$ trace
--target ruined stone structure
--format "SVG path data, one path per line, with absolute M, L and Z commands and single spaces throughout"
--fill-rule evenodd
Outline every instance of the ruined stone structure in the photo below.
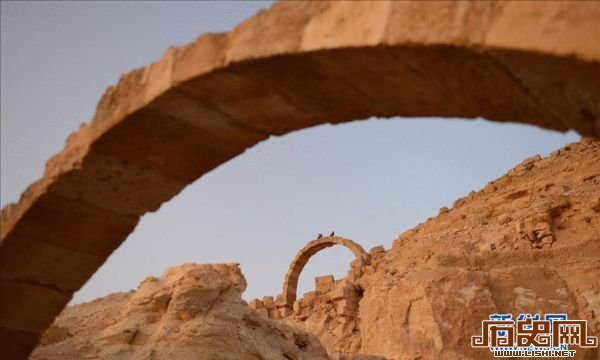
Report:
M 332 353 L 351 354 L 359 353 L 361 347 L 360 326 L 358 311 L 363 289 L 359 288 L 357 283 L 372 259 L 380 258 L 385 252 L 383 246 L 374 247 L 368 253 L 358 244 L 354 241 L 335 236 L 330 236 L 311 241 L 297 253 L 286 274 L 282 294 L 278 295 L 275 301 L 272 296 L 265 296 L 262 300 L 254 299 L 249 303 L 249 307 L 264 316 L 272 319 L 284 321 L 318 336 L 323 345 Z M 299 277 L 304 267 L 313 255 L 322 250 L 335 245 L 341 245 L 352 251 L 355 257 L 345 278 L 337 280 L 331 275 L 320 276 L 315 278 L 315 289 L 304 294 L 302 298 L 297 299 L 297 286 Z
M 109 295 L 86 304 L 69 306 L 44 334 L 33 355 L 33 359 L 111 358 L 196 359 L 199 354 L 214 359 L 307 359 L 326 358 L 331 360 L 434 359 L 472 359 L 493 358 L 489 350 L 471 348 L 471 336 L 481 332 L 481 321 L 493 313 L 566 313 L 570 319 L 586 319 L 590 336 L 600 335 L 600 226 L 600 140 L 585 139 L 565 146 L 544 158 L 537 156 L 526 160 L 481 189 L 455 201 L 451 208 L 442 208 L 440 214 L 401 234 L 389 249 L 377 246 L 353 260 L 346 277 L 335 280 L 331 274 L 315 278 L 315 288 L 294 301 L 292 309 L 268 296 L 245 303 L 240 297 L 246 283 L 237 264 L 200 265 L 188 264 L 167 270 L 160 278 L 149 277 L 134 291 Z M 576 359 L 598 359 L 599 348 L 577 348 Z
M 283 298 L 282 300 L 285 305 L 292 307 L 297 296 L 297 287 L 300 274 L 304 267 L 312 256 L 324 249 L 336 245 L 341 245 L 349 249 L 358 258 L 367 253 L 360 245 L 351 240 L 345 239 L 344 238 L 331 236 L 311 241 L 302 249 L 298 253 L 292 262 L 288 271 L 286 274 L 282 292 Z
M 24 358 L 33 348 L 41 335 L 77 291 L 133 230 L 142 214 L 154 211 L 193 181 L 259 142 L 300 129 L 326 123 L 336 124 L 370 117 L 429 116 L 470 118 L 481 117 L 495 121 L 513 121 L 561 131 L 572 129 L 584 135 L 600 137 L 600 50 L 598 46 L 600 4 L 596 2 L 473 3 L 469 2 L 336 2 L 332 3 L 294 2 L 277 4 L 236 27 L 230 33 L 205 35 L 188 45 L 169 49 L 161 60 L 123 75 L 118 84 L 109 88 L 99 102 L 94 119 L 68 138 L 64 151 L 49 160 L 43 178 L 31 185 L 17 202 L 2 209 L 0 236 L 0 348 L 12 358 Z

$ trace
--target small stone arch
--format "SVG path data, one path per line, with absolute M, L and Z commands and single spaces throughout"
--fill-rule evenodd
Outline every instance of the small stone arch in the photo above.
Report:
M 286 274 L 282 294 L 285 305 L 292 306 L 297 297 L 297 287 L 299 277 L 303 269 L 308 262 L 310 258 L 318 252 L 326 248 L 336 245 L 341 245 L 349 249 L 357 258 L 366 253 L 362 247 L 354 241 L 340 237 L 332 236 L 311 241 L 303 248 L 298 252 L 291 264 L 287 273 Z

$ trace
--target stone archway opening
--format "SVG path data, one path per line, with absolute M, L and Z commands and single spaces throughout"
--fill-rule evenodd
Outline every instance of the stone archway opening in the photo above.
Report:
M 329 236 L 311 241 L 297 253 L 286 274 L 283 286 L 281 301 L 283 306 L 292 307 L 297 298 L 297 293 L 298 281 L 302 271 L 312 256 L 324 249 L 337 245 L 345 246 L 348 249 L 358 258 L 367 252 L 357 243 L 351 240 L 336 236 Z

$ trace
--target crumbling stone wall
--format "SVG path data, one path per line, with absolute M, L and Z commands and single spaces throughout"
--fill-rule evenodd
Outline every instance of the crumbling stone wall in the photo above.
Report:
M 358 284 L 360 279 L 373 259 L 380 259 L 385 253 L 385 249 L 381 246 L 374 247 L 367 254 L 362 247 L 353 241 L 337 237 L 328 237 L 311 241 L 300 251 L 292 262 L 288 271 L 283 289 L 284 293 L 277 296 L 275 300 L 272 296 L 264 296 L 262 300 L 256 299 L 249 302 L 249 306 L 258 313 L 266 317 L 277 320 L 281 320 L 301 328 L 317 336 L 321 342 L 332 355 L 347 355 L 359 353 L 361 348 L 359 305 L 364 289 Z M 345 278 L 337 280 L 331 275 L 324 275 L 315 278 L 315 290 L 304 293 L 301 299 L 296 299 L 296 284 L 300 272 L 310 257 L 320 250 L 336 244 L 345 245 L 356 255 Z M 291 287 L 291 278 L 295 279 Z M 292 292 L 286 296 L 286 291 Z

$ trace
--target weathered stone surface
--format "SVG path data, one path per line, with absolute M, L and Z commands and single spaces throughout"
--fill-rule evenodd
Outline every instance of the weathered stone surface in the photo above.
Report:
M 53 319 L 39 315 L 50 312 L 60 312 L 63 307 L 69 302 L 72 296 L 72 292 L 65 292 L 31 283 L 2 279 L 0 277 L 0 327 L 7 329 L 15 329 L 20 332 L 39 333 L 43 332 L 51 323 Z M 10 336 L 6 335 L 2 340 L 8 340 Z
M 360 320 L 358 316 L 358 309 L 362 291 L 350 279 L 355 279 L 349 275 L 355 273 L 351 268 L 347 277 L 336 282 L 331 274 L 315 278 L 315 291 L 311 291 L 304 294 L 303 298 L 295 300 L 291 306 L 280 304 L 280 312 L 276 314 L 269 313 L 270 318 L 282 321 L 305 330 L 317 336 L 328 351 L 331 359 L 352 359 L 357 356 L 361 346 L 360 327 Z M 319 241 L 312 241 L 299 253 L 303 253 L 307 249 L 315 249 L 315 245 L 320 245 Z M 357 251 L 360 255 L 359 259 L 366 255 L 361 248 Z
M 265 308 L 270 310 L 274 308 L 275 308 L 275 304 L 274 299 L 272 296 L 264 296 L 262 300 L 262 302 L 265 307 Z
M 25 331 L 16 330 L 13 328 L 10 329 L 0 326 L 0 343 L 3 345 L 2 350 L 2 354 L 8 359 L 16 359 L 27 358 L 32 349 L 38 344 L 39 338 L 39 334 Z
M 470 346 L 470 336 L 481 332 L 481 321 L 493 313 L 567 313 L 569 317 L 587 320 L 590 332 L 597 337 L 600 332 L 599 303 L 600 292 L 600 253 L 600 214 L 592 209 L 600 194 L 600 142 L 589 139 L 577 143 L 568 145 L 546 158 L 534 157 L 522 162 L 504 176 L 491 182 L 497 188 L 491 192 L 485 189 L 472 193 L 456 207 L 402 234 L 383 258 L 374 258 L 356 283 L 364 290 L 359 304 L 361 353 L 383 355 L 389 358 L 414 358 L 419 356 L 429 359 L 461 358 L 476 359 L 490 356 L 488 350 L 474 349 Z M 578 358 L 596 358 L 599 350 L 577 348 Z
M 346 279 L 341 279 L 336 285 L 332 292 L 328 295 L 334 300 L 349 299 L 355 300 L 353 301 L 358 301 L 358 298 L 356 297 L 357 289 L 356 285 Z
M 256 299 L 252 299 L 248 304 L 248 306 L 252 309 L 257 310 L 265 307 L 261 300 Z
M 169 49 L 159 61 L 122 76 L 100 99 L 94 119 L 68 138 L 64 150 L 49 161 L 43 178 L 25 191 L 18 204 L 5 206 L 1 218 L 0 257 L 13 259 L 14 268 L 0 270 L 0 279 L 38 281 L 64 292 L 79 288 L 108 254 L 122 242 L 143 213 L 156 210 L 195 179 L 268 137 L 323 123 L 338 123 L 372 117 L 411 116 L 483 117 L 495 121 L 514 121 L 562 131 L 572 129 L 589 136 L 600 137 L 600 55 L 596 38 L 600 30 L 600 5 L 596 2 L 482 2 L 402 2 L 328 3 L 296 2 L 274 5 L 270 11 L 262 11 L 227 34 L 208 34 L 185 46 Z M 21 265 L 27 262 L 49 264 L 41 251 L 29 260 L 20 259 L 30 241 L 50 242 L 55 246 L 100 256 L 83 265 L 83 275 L 75 274 L 67 261 L 58 262 L 52 276 L 42 275 L 43 266 L 28 273 Z M 51 296 L 34 301 L 25 298 L 23 304 L 48 301 L 38 314 L 48 325 L 58 313 Z M 61 236 L 41 238 L 34 234 L 45 221 L 61 228 Z M 82 230 L 76 219 L 90 215 L 95 211 L 102 215 L 87 217 L 89 233 L 78 241 L 73 240 Z M 543 249 L 559 246 L 559 237 L 552 228 L 554 241 L 540 239 Z M 30 220 L 43 209 L 49 214 L 39 223 Z M 111 234 L 97 240 L 93 234 Z M 286 300 L 291 305 L 296 291 Z
M 372 257 L 380 255 L 384 253 L 385 253 L 385 249 L 383 245 L 379 245 L 374 247 L 369 250 L 369 253 Z
M 13 241 L 3 244 L 3 250 L 0 254 L 0 273 L 5 280 L 26 281 L 44 286 L 48 285 L 52 288 L 56 284 L 60 284 L 65 291 L 77 291 L 81 284 L 89 278 L 104 261 L 104 257 L 75 251 L 29 238 L 17 238 L 19 241 Z
M 53 194 L 48 193 L 39 197 L 37 202 L 21 217 L 17 225 L 11 227 L 11 237 L 34 240 L 82 253 L 99 256 L 105 258 L 120 244 L 123 237 L 128 235 L 135 227 L 138 221 L 138 217 L 117 214 L 103 210 L 81 201 L 69 199 Z M 64 226 L 67 222 L 72 222 L 76 219 L 77 227 L 68 227 Z
M 327 275 L 323 276 L 320 276 L 315 278 L 315 290 L 321 293 L 326 293 L 332 290 L 335 284 L 335 280 L 333 276 L 334 275 Z
M 180 358 L 197 358 L 197 353 L 227 347 L 229 352 L 246 351 L 257 339 L 237 336 L 260 329 L 278 327 L 284 322 L 314 335 L 327 350 L 330 359 L 375 359 L 386 358 L 477 359 L 491 356 L 487 349 L 475 349 L 470 346 L 470 337 L 481 332 L 481 321 L 493 313 L 567 313 L 569 318 L 587 319 L 590 335 L 600 334 L 600 246 L 596 229 L 600 224 L 600 142 L 586 139 L 560 149 L 547 158 L 535 157 L 522 162 L 503 176 L 463 199 L 460 205 L 400 235 L 389 251 L 376 246 L 369 254 L 363 253 L 354 260 L 346 278 L 335 281 L 329 276 L 317 278 L 316 287 L 327 285 L 328 291 L 310 291 L 288 307 L 281 296 L 253 300 L 247 306 L 239 299 L 246 283 L 235 265 L 187 265 L 167 271 L 161 278 L 147 278 L 134 294 L 119 294 L 68 309 L 44 335 L 44 346 L 39 346 L 34 356 L 79 356 L 90 353 L 117 357 L 146 356 L 148 347 L 156 348 L 154 356 L 163 356 L 167 344 L 176 344 L 178 352 L 167 352 Z M 293 358 L 294 345 L 300 350 L 309 335 L 293 335 L 276 341 L 259 333 L 265 353 L 284 351 Z M 598 349 L 577 349 L 577 357 L 585 359 L 598 357 Z M 306 248 L 311 254 L 323 248 L 324 243 L 312 241 Z M 218 330 L 222 320 L 238 329 L 236 333 Z M 205 339 L 207 332 L 219 338 L 213 342 Z M 531 246 L 531 237 L 542 243 L 541 247 Z M 32 338 L 25 332 L 22 342 Z M 82 311 L 80 317 L 73 317 L 73 312 Z M 121 305 L 108 306 L 113 300 Z M 305 264 L 309 256 L 300 256 Z M 230 343 L 230 336 L 240 340 Z M 575 170 L 573 162 L 582 166 Z
M 75 359 L 94 357 L 116 359 L 142 358 L 165 359 L 196 359 L 200 356 L 207 359 L 315 359 L 327 359 L 327 353 L 315 337 L 292 327 L 267 319 L 245 305 L 240 296 L 246 286 L 245 280 L 236 264 L 199 265 L 195 264 L 185 264 L 179 267 L 169 269 L 159 278 L 149 278 L 143 281 L 135 292 L 115 294 L 84 304 L 68 307 L 44 335 L 42 343 L 32 355 L 31 359 L 46 359 L 50 358 Z
M 42 336 L 40 340 L 40 345 L 45 346 L 60 342 L 65 340 L 72 336 L 73 336 L 68 330 L 68 329 L 57 325 L 53 325 L 46 330 Z

